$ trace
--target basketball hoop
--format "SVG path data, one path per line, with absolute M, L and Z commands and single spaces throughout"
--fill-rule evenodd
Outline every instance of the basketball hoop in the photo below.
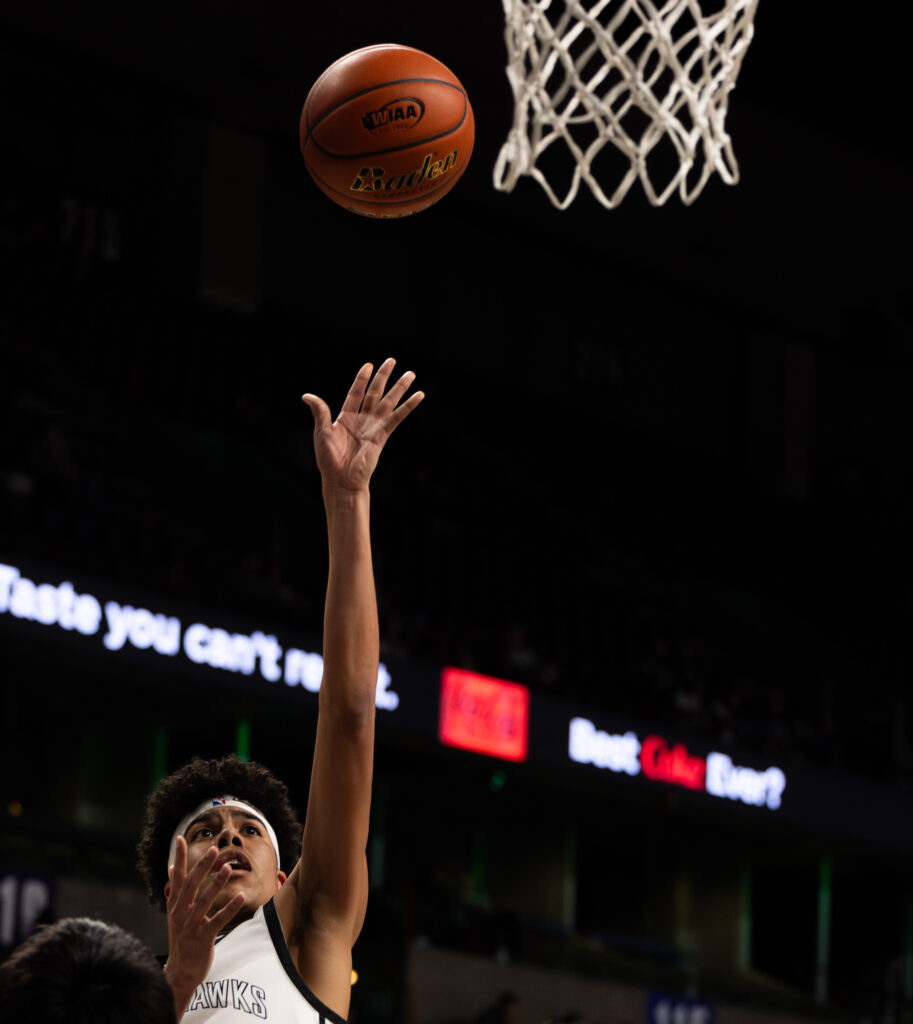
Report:
M 652 205 L 663 205 L 676 191 L 685 205 L 692 203 L 715 171 L 728 184 L 737 184 L 740 172 L 725 127 L 728 100 L 752 37 L 757 0 L 716 0 L 715 13 L 703 15 L 700 0 L 668 0 L 659 6 L 647 0 L 502 0 L 506 17 L 507 73 L 514 96 L 514 123 L 497 159 L 494 174 L 495 189 L 511 193 L 521 175 L 537 180 L 555 207 L 565 210 L 574 199 L 583 180 L 603 207 L 613 209 L 638 179 Z M 613 191 L 599 182 L 616 181 Z

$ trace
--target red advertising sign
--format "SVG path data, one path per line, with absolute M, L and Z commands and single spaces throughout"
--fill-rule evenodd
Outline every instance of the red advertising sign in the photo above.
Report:
M 651 780 L 677 785 L 700 791 L 705 788 L 706 761 L 702 757 L 690 755 L 683 743 L 678 743 L 671 747 L 663 737 L 652 735 L 643 740 L 640 759 L 644 775 Z
M 527 759 L 529 712 L 529 691 L 522 685 L 480 675 L 466 670 L 447 668 L 442 673 L 440 704 L 439 739 L 444 744 L 512 761 L 521 762 Z

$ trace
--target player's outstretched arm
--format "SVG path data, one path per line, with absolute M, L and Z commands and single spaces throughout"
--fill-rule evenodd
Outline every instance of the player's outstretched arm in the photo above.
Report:
M 315 451 L 321 476 L 329 542 L 329 571 L 324 624 L 324 676 L 320 691 L 317 733 L 301 859 L 275 900 L 291 950 L 306 983 L 324 1003 L 344 1017 L 349 1010 L 351 949 L 363 923 L 368 893 L 366 857 L 373 763 L 375 695 L 379 653 L 378 621 L 369 531 L 369 483 L 381 452 L 393 431 L 424 397 L 420 391 L 406 397 L 415 375 L 407 372 L 389 386 L 395 360 L 387 359 L 375 373 L 369 363 L 359 371 L 335 422 L 324 400 L 309 394 L 302 397 L 313 413 Z

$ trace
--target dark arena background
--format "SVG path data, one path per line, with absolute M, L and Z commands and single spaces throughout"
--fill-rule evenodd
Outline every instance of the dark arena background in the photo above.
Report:
M 472 1024 L 505 993 L 514 993 L 512 1024 L 762 1024 L 767 1021 L 896 1022 L 913 1020 L 913 709 L 911 705 L 911 182 L 901 33 L 765 0 L 726 120 L 743 179 L 733 188 L 714 178 L 692 206 L 650 207 L 638 186 L 611 212 L 585 192 L 563 213 L 527 178 L 509 195 L 494 191 L 491 171 L 512 119 L 500 3 L 78 5 L 36 2 L 5 4 L 0 24 L 2 76 L 0 646 L 0 944 L 4 957 L 39 923 L 79 914 L 117 922 L 165 952 L 164 919 L 147 905 L 133 863 L 145 799 L 161 775 L 193 756 L 236 752 L 269 765 L 305 804 L 316 711 L 327 544 L 305 390 L 338 407 L 358 366 L 394 355 L 428 397 L 386 449 L 371 491 L 382 637 L 368 919 L 355 953 L 352 1020 L 364 1024 Z M 410 218 L 382 223 L 333 206 L 306 175 L 297 124 L 310 83 L 341 54 L 388 40 L 430 51 L 459 75 L 476 110 L 477 146 L 465 176 L 439 204 Z

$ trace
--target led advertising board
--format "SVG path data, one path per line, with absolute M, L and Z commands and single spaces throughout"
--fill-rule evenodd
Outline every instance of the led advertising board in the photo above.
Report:
M 188 622 L 186 613 L 163 603 L 154 609 L 125 602 L 109 584 L 98 584 L 91 590 L 68 581 L 59 582 L 31 579 L 16 565 L 0 562 L 0 621 L 9 626 L 34 624 L 48 629 L 51 635 L 69 634 L 75 638 L 85 638 L 88 652 L 116 657 L 141 653 L 150 659 L 227 674 L 254 682 L 274 684 L 315 694 L 319 691 L 323 675 L 322 654 L 280 642 L 275 632 L 268 629 L 232 629 L 212 624 L 217 620 L 208 613 L 204 622 L 198 608 Z M 396 711 L 401 701 L 386 665 L 380 664 L 375 699 L 378 710 Z M 101 594 L 101 587 L 111 596 Z
M 517 762 L 525 761 L 528 753 L 529 691 L 522 685 L 455 668 L 445 668 L 441 676 L 439 738 L 443 744 Z
M 648 995 L 645 1024 L 715 1024 L 715 1004 L 702 1000 L 668 995 L 650 990 Z
M 703 805 L 763 827 L 790 828 L 913 853 L 913 817 L 909 793 L 902 784 L 893 785 L 872 781 L 859 775 L 795 760 L 771 759 L 762 749 L 719 746 L 711 736 L 696 737 L 671 725 L 663 726 L 600 709 L 533 694 L 530 719 L 530 760 L 567 769 L 596 786 L 603 779 L 617 798 L 650 799 L 650 793 L 677 792 L 675 806 L 682 810 Z M 654 806 L 669 806 L 664 800 Z
M 648 780 L 707 793 L 711 796 L 741 801 L 743 804 L 777 810 L 781 805 L 788 778 L 780 767 L 770 766 L 763 770 L 735 764 L 729 755 L 714 750 L 703 756 L 689 751 L 684 741 L 671 742 L 661 735 L 653 733 L 641 737 L 631 729 L 620 735 L 600 730 L 588 718 L 574 717 L 570 720 L 568 734 L 568 756 L 571 761 L 631 776 L 643 775 Z
M 682 809 L 693 799 L 765 821 L 876 843 L 913 853 L 913 823 L 907 791 L 805 763 L 770 764 L 762 752 L 725 749 L 667 728 L 527 690 L 525 686 L 456 668 L 440 669 L 393 657 L 380 665 L 375 694 L 379 734 L 408 734 L 424 741 L 516 763 L 527 762 L 563 769 L 572 785 L 575 772 L 639 799 L 668 788 L 678 791 Z M 93 580 L 19 559 L 0 557 L 0 631 L 14 637 L 24 667 L 54 646 L 93 665 L 101 661 L 132 676 L 138 668 L 153 685 L 188 682 L 239 689 L 296 702 L 315 711 L 324 665 L 315 643 L 271 625 L 145 593 L 121 584 Z M 42 672 L 54 671 L 53 662 L 45 663 Z

